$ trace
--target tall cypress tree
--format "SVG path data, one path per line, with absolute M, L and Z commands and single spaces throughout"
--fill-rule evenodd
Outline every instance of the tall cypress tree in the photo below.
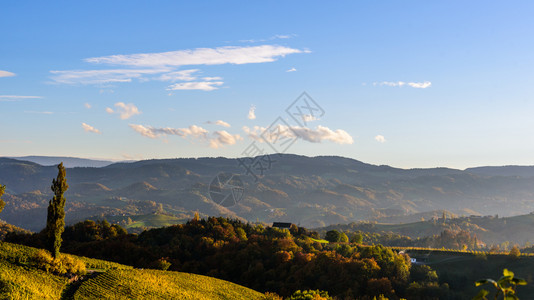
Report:
M 49 201 L 46 232 L 47 240 L 47 247 L 54 258 L 60 257 L 59 256 L 62 240 L 61 236 L 64 230 L 65 224 L 64 217 L 65 219 L 65 213 L 64 209 L 66 198 L 65 200 L 64 194 L 68 188 L 68 185 L 66 179 L 66 172 L 62 162 L 58 166 L 58 173 L 57 178 L 53 180 L 51 188 L 54 193 L 53 199 Z

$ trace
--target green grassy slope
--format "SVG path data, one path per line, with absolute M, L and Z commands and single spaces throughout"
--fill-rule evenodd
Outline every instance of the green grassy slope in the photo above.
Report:
M 67 278 L 53 275 L 40 270 L 30 269 L 4 261 L 0 261 L 0 299 L 60 299 L 62 292 L 66 287 L 68 282 Z
M 75 256 L 86 264 L 87 269 L 97 271 L 102 273 L 82 283 L 80 287 L 74 292 L 74 299 L 262 299 L 262 294 L 242 286 L 210 277 L 192 274 L 166 271 L 133 269 L 133 267 L 96 259 Z M 29 263 L 39 249 L 4 242 L 0 242 L 0 299 L 62 299 L 66 290 L 72 288 L 66 277 L 54 275 L 34 268 Z
M 185 273 L 153 270 L 135 270 L 110 270 L 102 274 L 83 283 L 74 295 L 74 299 L 159 299 L 263 299 L 262 294 L 242 286 L 225 281 L 205 276 Z

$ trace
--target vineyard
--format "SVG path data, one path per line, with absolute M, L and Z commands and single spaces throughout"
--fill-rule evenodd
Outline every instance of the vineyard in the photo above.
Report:
M 60 299 L 63 290 L 66 286 L 68 281 L 65 277 L 56 276 L 40 270 L 22 267 L 5 261 L 0 260 L 0 299 Z
M 102 274 L 83 283 L 74 295 L 74 299 L 177 299 L 262 299 L 262 294 L 241 286 L 226 281 L 199 275 L 184 273 L 172 272 L 153 270 L 139 270 L 110 270 Z
M 242 286 L 225 281 L 205 276 L 185 273 L 151 270 L 133 269 L 133 267 L 96 259 L 73 256 L 85 263 L 88 270 L 96 271 L 98 275 L 82 283 L 80 287 L 74 292 L 74 299 L 232 299 L 262 299 L 262 294 Z M 65 277 L 51 274 L 35 268 L 31 262 L 39 249 L 4 242 L 0 242 L 0 299 L 62 299 L 66 290 L 69 289 L 69 280 Z

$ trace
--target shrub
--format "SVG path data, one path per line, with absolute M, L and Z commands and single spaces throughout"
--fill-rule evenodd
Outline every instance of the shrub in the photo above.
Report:
M 522 254 L 521 253 L 517 245 L 516 245 L 510 250 L 509 255 L 510 257 L 515 259 L 520 258 L 518 257 Z
M 71 256 L 62 254 L 57 258 L 53 258 L 51 254 L 47 251 L 41 248 L 36 254 L 33 259 L 33 262 L 37 268 L 44 270 L 44 271 L 60 275 L 69 273 L 73 274 L 82 275 L 86 273 L 86 268 L 84 262 L 75 258 Z
M 333 299 L 329 296 L 327 291 L 313 290 L 308 290 L 302 291 L 298 290 L 292 294 L 288 299 L 291 300 L 331 300 Z
M 155 261 L 151 264 L 151 268 L 165 271 L 168 270 L 171 265 L 171 263 L 166 260 L 167 259 L 161 258 L 156 261 Z
M 266 292 L 264 295 L 264 296 L 263 300 L 283 300 L 283 298 L 277 294 L 276 293 Z

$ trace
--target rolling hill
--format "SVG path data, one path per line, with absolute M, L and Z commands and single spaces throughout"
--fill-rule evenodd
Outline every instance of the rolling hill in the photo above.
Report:
M 132 267 L 95 259 L 76 257 L 84 261 L 88 269 L 93 269 L 95 273 L 87 280 L 79 282 L 71 282 L 65 277 L 52 274 L 32 267 L 28 263 L 39 249 L 4 242 L 0 242 L 0 299 L 139 299 L 263 299 L 263 294 L 239 285 L 215 278 L 194 274 L 166 271 L 133 269 Z
M 67 222 L 71 223 L 89 218 L 123 217 L 152 214 L 161 208 L 165 214 L 173 215 L 178 219 L 190 218 L 197 210 L 201 215 L 222 216 L 260 222 L 287 221 L 307 227 L 321 227 L 327 225 L 394 216 L 398 217 L 438 210 L 447 210 L 459 215 L 492 215 L 509 216 L 534 211 L 534 178 L 522 169 L 504 167 L 506 177 L 493 170 L 489 173 L 480 169 L 459 170 L 446 168 L 414 169 L 404 169 L 367 164 L 353 159 L 331 156 L 310 157 L 287 154 L 272 156 L 272 167 L 263 171 L 265 176 L 256 181 L 254 177 L 246 174 L 237 159 L 219 158 L 192 158 L 149 160 L 127 163 L 115 163 L 101 168 L 67 168 L 67 178 L 70 188 L 67 192 Z M 44 166 L 31 162 L 0 157 L 0 183 L 7 186 L 5 200 L 7 204 L 0 217 L 8 222 L 17 226 L 36 231 L 44 227 L 46 217 L 46 207 L 51 196 L 50 183 L 57 173 L 55 166 Z M 213 179 L 221 172 L 240 174 L 245 194 L 237 206 L 223 207 L 210 200 L 209 187 Z M 516 175 L 512 175 L 516 170 L 522 171 Z

